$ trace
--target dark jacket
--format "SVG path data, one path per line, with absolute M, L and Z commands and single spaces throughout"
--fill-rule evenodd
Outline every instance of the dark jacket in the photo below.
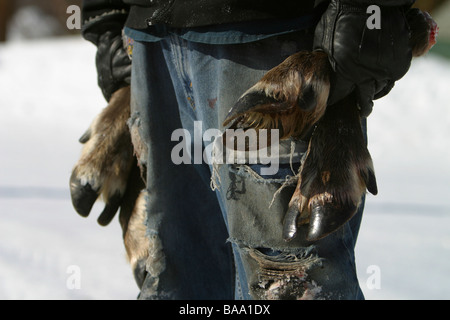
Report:
M 114 16 L 118 23 L 123 25 L 126 18 L 126 26 L 137 29 L 145 29 L 148 25 L 163 24 L 174 27 L 192 27 L 257 20 L 272 19 L 295 18 L 312 12 L 315 7 L 324 2 L 330 2 L 326 0 L 207 0 L 85 0 L 83 7 L 84 20 L 86 28 L 96 21 L 102 21 L 110 15 Z M 415 0 L 346 0 L 342 2 L 372 5 L 391 6 L 411 5 Z
M 212 0 L 124 0 L 124 2 L 130 5 L 130 12 L 127 24 L 130 27 L 139 29 L 144 28 L 149 24 L 163 23 L 175 27 L 189 27 L 238 22 L 256 20 L 294 18 L 310 13 L 317 4 L 323 2 L 329 2 L 325 0 Z M 412 2 L 408 0 L 366 0 L 358 1 L 356 2 L 394 6 Z
M 83 0 L 83 23 L 82 36 L 99 47 L 97 58 L 97 66 L 99 73 L 99 84 L 108 100 L 112 92 L 124 85 L 122 77 L 129 69 L 115 72 L 111 62 L 114 56 L 121 66 L 125 63 L 122 52 L 118 52 L 118 45 L 122 30 L 124 26 L 136 29 L 144 29 L 151 25 L 162 24 L 175 28 L 194 27 L 260 20 L 275 20 L 298 17 L 311 13 L 316 9 L 325 11 L 330 0 L 194 0 Z M 354 4 L 358 5 L 401 6 L 411 6 L 415 0 L 339 0 L 341 4 L 350 5 Z M 117 72 L 120 76 L 113 74 Z
M 280 0 L 276 1 L 270 0 L 108 0 L 85 0 L 83 9 L 85 25 L 90 25 L 95 21 L 103 20 L 105 16 L 112 14 L 118 17 L 119 12 L 127 16 L 126 26 L 136 29 L 144 29 L 150 25 L 159 24 L 165 24 L 172 27 L 195 27 L 209 25 L 268 19 L 294 18 L 312 12 L 314 5 L 314 0 Z
M 170 27 L 194 27 L 247 21 L 292 18 L 301 16 L 312 12 L 315 4 L 313 0 L 200 0 L 83 0 L 83 23 L 82 34 L 84 38 L 92 42 L 98 47 L 97 58 L 98 82 L 105 98 L 109 100 L 113 92 L 129 82 L 129 68 L 124 68 L 125 60 L 123 52 L 118 49 L 122 30 L 124 26 L 136 29 L 146 29 L 149 25 L 164 24 Z

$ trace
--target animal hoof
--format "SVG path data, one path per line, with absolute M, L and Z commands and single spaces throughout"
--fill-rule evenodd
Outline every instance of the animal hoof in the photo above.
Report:
M 99 225 L 104 226 L 108 226 L 111 222 L 115 216 L 121 205 L 123 197 L 120 193 L 116 193 L 115 195 L 107 199 L 107 202 L 102 213 L 100 215 L 97 221 L 98 221 Z
M 354 216 L 357 210 L 356 206 L 352 204 L 343 205 L 339 205 L 332 203 L 321 203 L 317 202 L 312 204 L 310 218 L 310 222 L 307 239 L 309 241 L 316 241 L 322 239 L 340 228 L 349 220 Z
M 285 216 L 283 226 L 283 238 L 286 242 L 290 242 L 291 241 L 296 237 L 297 233 L 297 221 L 300 214 L 298 207 L 298 201 L 296 200 L 290 205 L 288 210 Z
M 70 179 L 70 190 L 72 202 L 73 206 L 77 212 L 84 217 L 88 217 L 91 211 L 94 204 L 99 196 L 98 191 L 94 190 L 89 183 L 82 183 L 81 179 L 78 178 L 76 174 L 76 170 L 74 170 Z

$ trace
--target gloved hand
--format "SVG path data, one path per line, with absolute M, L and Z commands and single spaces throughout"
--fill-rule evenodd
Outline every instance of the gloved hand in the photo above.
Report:
M 371 29 L 366 25 L 371 13 L 367 13 L 369 5 L 363 1 L 337 0 L 332 0 L 316 28 L 314 42 L 314 50 L 322 50 L 328 55 L 332 67 L 335 72 L 332 76 L 330 96 L 327 105 L 332 105 L 355 91 L 361 116 L 366 117 L 371 113 L 373 106 L 373 100 L 380 98 L 388 94 L 394 86 L 396 81 L 403 77 L 409 69 L 412 57 L 412 51 L 409 44 L 410 32 L 405 16 L 405 12 L 410 6 L 392 6 L 400 1 L 392 1 L 385 6 L 380 6 L 380 29 Z
M 110 31 L 107 31 L 99 36 L 97 53 L 96 58 L 96 62 L 98 77 L 98 83 L 106 100 L 110 101 L 112 94 L 121 88 L 129 85 L 131 81 L 131 61 L 126 50 L 123 45 L 122 36 L 114 30 Z

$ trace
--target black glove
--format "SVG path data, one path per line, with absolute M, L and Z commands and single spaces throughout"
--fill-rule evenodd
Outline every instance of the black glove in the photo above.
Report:
M 114 30 L 108 31 L 99 36 L 97 55 L 96 56 L 96 62 L 98 77 L 98 83 L 106 100 L 109 101 L 113 93 L 121 88 L 129 85 L 131 81 L 131 61 L 126 50 L 123 45 L 122 36 Z
M 113 93 L 120 89 L 129 85 L 131 77 L 131 61 L 123 44 L 122 37 L 122 30 L 128 15 L 128 6 L 124 4 L 121 0 L 99 0 L 95 1 L 89 0 L 83 1 L 83 8 L 82 12 L 83 18 L 82 36 L 87 40 L 97 46 L 97 50 L 96 63 L 98 75 L 98 83 L 106 100 L 109 102 Z
M 366 25 L 371 13 L 367 13 L 369 4 L 363 4 L 364 1 L 332 0 L 316 28 L 314 43 L 314 50 L 322 50 L 327 53 L 334 72 L 331 81 L 331 89 L 328 104 L 333 104 L 355 91 L 357 98 L 361 116 L 366 117 L 371 113 L 373 106 L 373 100 L 387 95 L 394 86 L 396 81 L 403 77 L 409 69 L 412 57 L 412 51 L 409 44 L 410 30 L 404 14 L 411 5 L 395 6 L 380 6 L 380 29 L 371 29 Z

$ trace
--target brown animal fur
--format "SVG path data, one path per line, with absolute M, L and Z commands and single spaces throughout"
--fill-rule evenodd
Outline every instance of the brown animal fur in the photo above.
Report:
M 232 123 L 231 128 L 277 129 L 281 131 L 280 138 L 285 139 L 291 137 L 302 137 L 311 129 L 312 125 L 320 119 L 325 112 L 329 91 L 329 65 L 327 55 L 321 52 L 299 52 L 289 57 L 279 65 L 270 71 L 256 84 L 245 93 L 237 105 L 250 102 L 242 100 L 251 95 L 262 96 L 269 98 L 260 100 L 249 108 L 242 112 L 231 112 L 227 117 L 223 125 L 227 126 Z M 232 110 L 237 109 L 236 105 Z M 308 97 L 304 94 L 308 92 Z
M 128 260 L 132 268 L 134 270 L 139 262 L 148 258 L 149 250 L 149 240 L 146 233 L 146 221 L 147 217 L 146 210 L 146 199 L 147 193 L 143 190 L 135 200 L 133 209 L 125 226 L 123 224 L 124 238 L 124 242 L 127 254 Z
M 333 219 L 342 225 L 355 214 L 365 192 L 367 188 L 373 195 L 377 194 L 377 189 L 375 175 L 372 160 L 366 146 L 354 97 L 349 97 L 330 107 L 323 117 L 318 123 L 310 142 L 305 162 L 301 165 L 299 187 L 296 191 L 301 193 L 302 202 L 298 209 L 312 212 L 314 207 L 317 213 L 323 209 L 323 214 L 327 214 L 330 220 L 334 211 L 338 212 L 339 216 Z M 320 235 L 308 234 L 308 240 L 315 240 L 324 237 L 334 230 L 323 226 L 319 231 Z M 314 219 L 321 219 L 319 214 Z M 321 225 L 318 221 L 316 225 Z
M 130 97 L 130 88 L 126 87 L 117 91 L 112 97 L 109 104 L 94 121 L 86 133 L 81 139 L 84 144 L 81 156 L 73 171 L 75 176 L 82 181 L 83 185 L 89 183 L 94 190 L 106 201 L 117 194 L 123 195 L 127 186 L 127 182 L 133 160 L 133 151 L 130 134 L 127 124 L 127 121 L 130 115 L 129 101 Z

